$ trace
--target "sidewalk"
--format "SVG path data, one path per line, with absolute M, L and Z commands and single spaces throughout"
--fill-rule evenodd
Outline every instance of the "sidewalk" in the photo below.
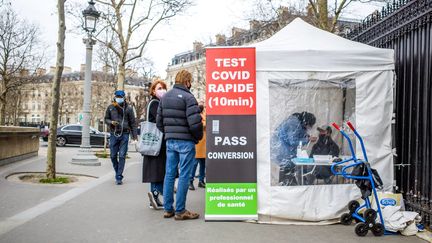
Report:
M 332 225 L 328 226 L 303 226 L 263 225 L 239 222 L 205 222 L 203 218 L 204 212 L 204 190 L 198 187 L 196 191 L 188 191 L 187 208 L 200 213 L 201 219 L 181 222 L 162 218 L 163 212 L 152 210 L 148 208 L 149 203 L 146 195 L 149 185 L 141 183 L 141 156 L 136 153 L 130 153 L 125 174 L 124 184 L 120 186 L 115 186 L 110 161 L 102 158 L 102 167 L 88 167 L 69 164 L 70 158 L 78 151 L 77 147 L 58 148 L 58 162 L 57 171 L 93 175 L 101 178 L 79 188 L 18 184 L 6 181 L 4 177 L 12 172 L 25 171 L 45 171 L 45 163 L 46 147 L 41 146 L 38 158 L 21 162 L 8 166 L 0 167 L 0 227 L 4 226 L 12 227 L 10 231 L 2 233 L 0 228 L 0 242 L 201 242 L 237 242 L 389 242 L 425 242 L 415 237 L 394 236 L 374 237 L 370 233 L 367 237 L 361 238 L 355 235 L 353 226 Z M 11 218 L 16 219 L 26 219 L 25 223 L 14 226 L 9 226 L 7 222 L 12 223 Z M 45 205 L 55 205 L 52 207 L 41 207 L 41 203 Z

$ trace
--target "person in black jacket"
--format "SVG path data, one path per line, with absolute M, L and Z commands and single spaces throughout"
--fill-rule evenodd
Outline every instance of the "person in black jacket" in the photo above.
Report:
M 199 214 L 186 210 L 186 199 L 190 177 L 194 165 L 195 157 L 195 145 L 203 136 L 203 126 L 199 108 L 196 99 L 190 91 L 192 79 L 192 74 L 185 70 L 182 70 L 176 74 L 174 87 L 164 95 L 160 102 L 157 114 L 157 128 L 163 132 L 166 141 L 167 153 L 166 170 L 163 193 L 164 199 L 164 218 L 170 218 L 174 216 L 176 220 L 195 219 L 199 217 Z M 173 207 L 174 199 L 174 183 L 178 168 L 180 172 L 177 188 L 175 212 Z
M 116 90 L 115 93 L 115 97 L 112 104 L 108 106 L 108 107 L 105 113 L 105 122 L 109 127 L 111 135 L 110 138 L 110 155 L 111 159 L 115 172 L 116 185 L 121 185 L 122 183 L 125 160 L 128 149 L 128 145 L 130 133 L 132 133 L 133 140 L 137 140 L 136 124 L 135 119 L 135 115 L 133 110 L 131 106 L 129 106 L 125 100 L 125 92 L 122 90 Z
M 148 192 L 148 196 L 150 201 L 150 207 L 157 210 L 163 208 L 163 204 L 159 201 L 159 194 L 163 194 L 163 184 L 165 175 L 166 161 L 166 149 L 165 142 L 162 142 L 161 148 L 158 156 L 143 156 L 142 182 L 146 183 L 150 182 L 150 192 Z M 151 96 L 151 99 L 147 105 L 148 114 L 146 114 L 149 122 L 156 123 L 157 111 L 159 104 L 160 100 L 167 91 L 167 86 L 165 82 L 161 80 L 155 80 L 151 85 L 149 92 Z
M 313 155 L 330 155 L 333 157 L 338 157 L 340 150 L 337 144 L 333 140 L 331 136 L 332 130 L 330 126 L 323 125 L 317 128 L 319 134 L 318 141 L 313 146 L 309 157 L 313 157 Z M 322 166 L 316 166 L 314 173 L 314 177 L 308 179 L 308 184 L 313 184 L 315 178 L 319 179 L 323 179 L 326 184 L 331 184 L 331 177 L 333 174 L 331 171 L 330 166 L 326 166 L 320 165 Z

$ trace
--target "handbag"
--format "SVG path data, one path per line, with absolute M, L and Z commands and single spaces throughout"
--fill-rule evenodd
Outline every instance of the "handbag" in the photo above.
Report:
M 151 100 L 147 106 L 146 121 L 141 122 L 141 129 L 140 136 L 137 148 L 137 152 L 139 152 L 143 155 L 152 156 L 158 156 L 161 148 L 163 137 L 163 133 L 157 128 L 156 123 L 149 122 L 149 116 L 150 106 L 152 102 L 160 102 L 156 100 Z

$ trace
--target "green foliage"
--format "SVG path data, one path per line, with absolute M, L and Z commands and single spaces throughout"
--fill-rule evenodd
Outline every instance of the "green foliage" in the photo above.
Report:
M 69 178 L 65 177 L 57 177 L 53 179 L 47 178 L 43 178 L 39 180 L 40 183 L 51 184 L 65 184 L 70 183 L 70 182 Z
M 99 151 L 95 153 L 95 156 L 99 158 L 109 158 L 110 154 L 107 152 L 101 151 Z
M 96 151 L 95 154 L 96 157 L 101 158 L 110 158 L 110 153 L 106 151 Z M 127 154 L 126 157 L 126 159 L 129 159 L 130 158 Z

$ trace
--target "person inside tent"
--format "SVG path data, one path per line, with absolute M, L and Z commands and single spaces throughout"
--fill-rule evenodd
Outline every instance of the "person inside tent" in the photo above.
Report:
M 276 129 L 271 139 L 272 156 L 272 161 L 279 165 L 279 185 L 287 186 L 288 185 L 297 185 L 295 165 L 292 159 L 296 157 L 297 148 L 300 143 L 306 144 L 310 141 L 315 142 L 317 138 L 309 136 L 308 132 L 316 122 L 316 119 L 314 114 L 305 111 L 300 113 L 295 113 L 291 115 L 280 124 Z

